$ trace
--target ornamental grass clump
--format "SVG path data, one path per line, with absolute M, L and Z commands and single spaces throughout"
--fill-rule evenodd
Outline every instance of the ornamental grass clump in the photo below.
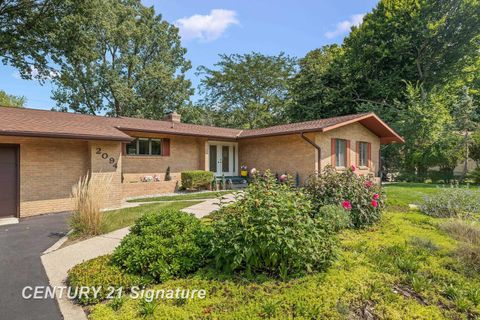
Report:
M 354 166 L 342 172 L 338 172 L 329 166 L 319 176 L 311 176 L 307 181 L 304 189 L 311 201 L 312 205 L 312 215 L 316 217 L 322 212 L 321 208 L 328 205 L 340 206 L 349 213 L 352 227 L 358 228 L 370 225 L 376 222 L 380 219 L 382 209 L 383 209 L 385 196 L 381 193 L 381 188 L 372 181 L 355 173 L 356 169 Z
M 85 176 L 80 178 L 76 185 L 73 186 L 72 191 L 72 198 L 74 206 L 74 212 L 70 221 L 70 225 L 73 230 L 73 234 L 77 236 L 89 236 L 101 234 L 104 224 L 103 216 L 100 210 L 105 207 L 112 178 L 110 174 L 101 174 L 93 177 L 88 174 Z
M 255 173 L 250 184 L 244 191 L 236 203 L 222 208 L 215 214 L 212 222 L 213 234 L 211 245 L 217 268 L 227 272 L 238 271 L 245 271 L 247 275 L 260 273 L 284 279 L 293 275 L 298 275 L 324 269 L 331 263 L 336 243 L 335 228 L 326 225 L 324 221 L 315 219 L 311 215 L 312 206 L 308 197 L 299 189 L 287 182 L 279 183 L 268 171 L 261 177 Z

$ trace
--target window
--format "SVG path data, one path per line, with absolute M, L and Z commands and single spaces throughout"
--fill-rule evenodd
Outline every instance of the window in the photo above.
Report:
M 149 147 L 149 139 L 140 138 L 139 140 L 138 138 L 138 154 L 141 155 L 148 155 L 150 154 Z
M 162 152 L 162 146 L 164 143 L 168 149 L 168 147 L 166 144 L 169 139 L 156 139 L 142 138 L 138 138 L 131 142 L 126 145 L 126 155 L 153 155 L 157 156 L 164 155 Z M 170 154 L 165 154 L 166 157 Z
M 137 153 L 137 138 L 126 145 L 126 154 L 129 155 L 136 155 Z
M 150 140 L 151 146 L 151 150 L 150 154 L 153 155 L 161 155 L 161 140 L 159 139 L 152 139 Z
M 336 163 L 334 164 L 338 167 L 345 167 L 347 166 L 346 161 L 347 163 L 346 154 L 346 140 L 340 139 L 335 139 L 335 157 Z
M 368 143 L 366 142 L 359 142 L 358 147 L 358 156 L 359 161 L 358 165 L 361 167 L 367 167 L 368 165 Z

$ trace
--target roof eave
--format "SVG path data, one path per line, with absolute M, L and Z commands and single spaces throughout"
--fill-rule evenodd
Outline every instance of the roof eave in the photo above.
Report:
M 122 137 L 106 136 L 96 135 L 74 134 L 53 133 L 47 132 L 37 132 L 15 131 L 0 131 L 0 135 L 3 136 L 32 137 L 30 138 L 45 138 L 64 139 L 87 140 L 115 141 L 124 142 L 130 142 L 135 138 L 127 137 Z
M 232 137 L 227 136 L 215 135 L 200 134 L 190 133 L 172 132 L 165 130 L 154 130 L 135 128 L 124 127 L 116 126 L 115 128 L 122 131 L 122 132 L 127 131 L 133 132 L 152 133 L 170 135 L 188 136 L 195 137 L 212 138 L 224 140 L 232 141 L 236 140 L 236 137 L 232 136 Z

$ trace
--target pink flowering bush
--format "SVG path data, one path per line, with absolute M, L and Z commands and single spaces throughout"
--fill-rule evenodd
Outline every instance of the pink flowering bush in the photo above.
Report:
M 365 177 L 356 175 L 353 166 L 350 169 L 343 172 L 337 172 L 328 166 L 319 176 L 312 176 L 306 181 L 305 192 L 309 196 L 313 205 L 313 215 L 318 216 L 322 212 L 321 208 L 327 205 L 335 205 L 340 206 L 350 214 L 352 226 L 358 228 L 372 224 L 379 220 L 384 204 L 385 197 L 381 192 L 380 187 Z

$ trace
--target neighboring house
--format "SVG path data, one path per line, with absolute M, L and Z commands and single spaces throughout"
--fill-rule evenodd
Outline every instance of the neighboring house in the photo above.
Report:
M 360 114 L 271 127 L 263 129 L 243 130 L 203 126 L 181 123 L 179 114 L 171 114 L 163 121 L 119 117 L 114 118 L 28 109 L 0 107 L 0 217 L 24 217 L 49 212 L 59 212 L 73 209 L 70 195 L 72 186 L 83 176 L 90 172 L 94 176 L 109 174 L 112 178 L 108 207 L 118 207 L 124 198 L 172 192 L 177 188 L 181 171 L 198 169 L 214 171 L 216 175 L 237 176 L 242 164 L 262 170 L 269 169 L 273 172 L 299 174 L 302 182 L 310 175 L 330 164 L 341 170 L 353 164 L 359 167 L 358 174 L 378 176 L 380 145 L 404 140 L 373 113 Z M 159 178 L 157 182 L 140 182 L 142 176 L 155 176 Z M 163 181 L 167 167 L 171 168 L 172 181 Z

